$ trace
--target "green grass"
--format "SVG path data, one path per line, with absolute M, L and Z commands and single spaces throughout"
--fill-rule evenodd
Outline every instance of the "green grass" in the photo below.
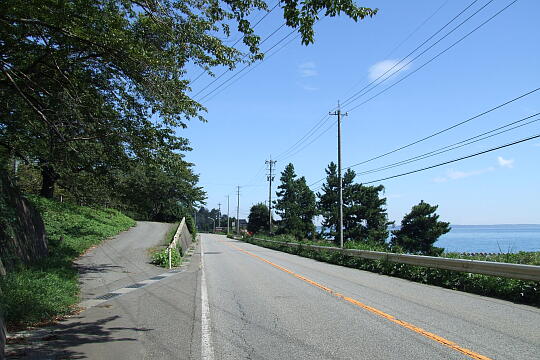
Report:
M 379 260 L 371 260 L 343 255 L 339 253 L 305 248 L 293 248 L 279 244 L 259 241 L 254 238 L 247 237 L 242 240 L 258 245 L 325 262 L 349 267 L 401 278 L 426 284 L 435 285 L 451 289 L 504 299 L 520 303 L 528 304 L 540 307 L 540 282 L 518 280 L 485 275 L 439 269 L 395 263 Z M 464 257 L 458 254 L 443 254 L 446 256 L 468 258 L 478 258 L 478 260 L 513 262 L 525 264 L 538 265 L 538 260 L 540 256 L 540 252 L 522 252 L 515 254 L 502 254 L 479 258 L 475 256 Z M 359 248 L 367 250 L 377 250 L 377 245 L 372 245 L 357 243 L 352 243 L 345 246 L 349 248 Z M 311 244 L 333 246 L 333 244 L 326 242 L 300 242 L 304 244 Z M 286 240 L 282 238 L 278 238 L 274 237 L 273 240 Z M 286 242 L 293 242 L 287 238 Z
M 31 266 L 20 265 L 18 269 L 7 274 L 0 282 L 3 293 L 0 305 L 10 328 L 21 327 L 46 321 L 71 313 L 78 301 L 79 288 L 77 271 L 73 267 L 73 260 L 91 247 L 98 244 L 105 239 L 115 235 L 133 226 L 135 221 L 113 209 L 83 207 L 65 203 L 61 203 L 37 197 L 31 197 L 30 200 L 42 215 L 45 225 L 49 247 L 49 256 L 38 263 Z
M 180 223 L 177 222 L 172 224 L 164 239 L 163 244 L 163 245 L 167 246 L 172 242 L 177 230 Z
M 159 250 L 155 250 L 151 255 L 153 265 L 154 264 L 166 268 L 169 266 L 167 248 Z M 182 259 L 181 250 L 172 248 L 171 257 L 171 267 L 179 267 L 182 263 Z

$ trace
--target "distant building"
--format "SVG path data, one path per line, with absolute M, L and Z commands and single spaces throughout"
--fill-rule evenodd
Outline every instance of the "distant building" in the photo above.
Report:
M 239 221 L 240 229 L 247 229 L 247 227 L 248 223 L 246 219 L 240 219 Z

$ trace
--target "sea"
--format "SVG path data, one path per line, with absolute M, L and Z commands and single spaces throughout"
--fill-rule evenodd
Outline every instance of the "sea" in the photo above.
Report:
M 515 253 L 521 251 L 540 251 L 540 224 L 500 224 L 496 225 L 451 225 L 451 231 L 441 236 L 438 241 L 433 245 L 444 248 L 446 252 L 473 253 Z M 321 227 L 317 227 L 319 231 Z
M 446 252 L 487 253 L 515 253 L 521 251 L 540 251 L 540 224 L 524 224 L 516 225 L 512 224 L 510 225 L 452 225 L 449 233 L 442 235 L 434 245 L 438 247 L 444 247 Z

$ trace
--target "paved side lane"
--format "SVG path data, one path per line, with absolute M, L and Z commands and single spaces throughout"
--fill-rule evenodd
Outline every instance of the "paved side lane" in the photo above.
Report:
M 199 294 L 200 272 L 200 255 L 196 248 L 188 266 L 179 272 L 90 308 L 61 322 L 56 326 L 45 329 L 47 336 L 41 337 L 39 342 L 31 344 L 21 344 L 16 347 L 20 358 L 25 359 L 176 359 L 200 359 L 200 299 Z M 88 295 L 92 294 L 99 295 L 165 272 L 165 269 L 148 264 L 146 248 L 160 243 L 169 227 L 168 224 L 151 223 L 139 223 L 137 227 L 130 230 L 92 250 L 81 262 L 97 270 L 87 273 L 83 283 L 83 291 Z
M 205 258 L 216 359 L 250 358 L 267 359 L 291 358 L 308 359 L 317 358 L 336 359 L 471 358 L 419 333 L 352 304 L 238 249 L 242 249 L 328 288 L 415 326 L 472 351 L 481 358 L 528 359 L 535 358 L 540 352 L 540 339 L 538 330 L 540 311 L 536 308 L 415 283 L 404 280 L 336 266 L 267 249 L 213 235 L 204 235 Z

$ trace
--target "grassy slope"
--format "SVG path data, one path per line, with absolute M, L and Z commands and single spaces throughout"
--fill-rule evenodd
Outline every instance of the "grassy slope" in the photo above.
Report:
M 92 246 L 98 244 L 103 240 L 129 228 L 134 225 L 135 221 L 115 210 L 109 209 L 97 209 L 52 201 L 36 197 L 29 198 L 42 215 L 46 227 L 50 256 L 39 263 L 29 267 L 21 267 L 16 271 L 10 273 L 0 282 L 0 286 L 4 293 L 0 303 L 4 311 L 9 327 L 22 326 L 37 323 L 70 313 L 78 301 L 79 288 L 78 283 L 78 274 L 72 265 L 72 261 Z

